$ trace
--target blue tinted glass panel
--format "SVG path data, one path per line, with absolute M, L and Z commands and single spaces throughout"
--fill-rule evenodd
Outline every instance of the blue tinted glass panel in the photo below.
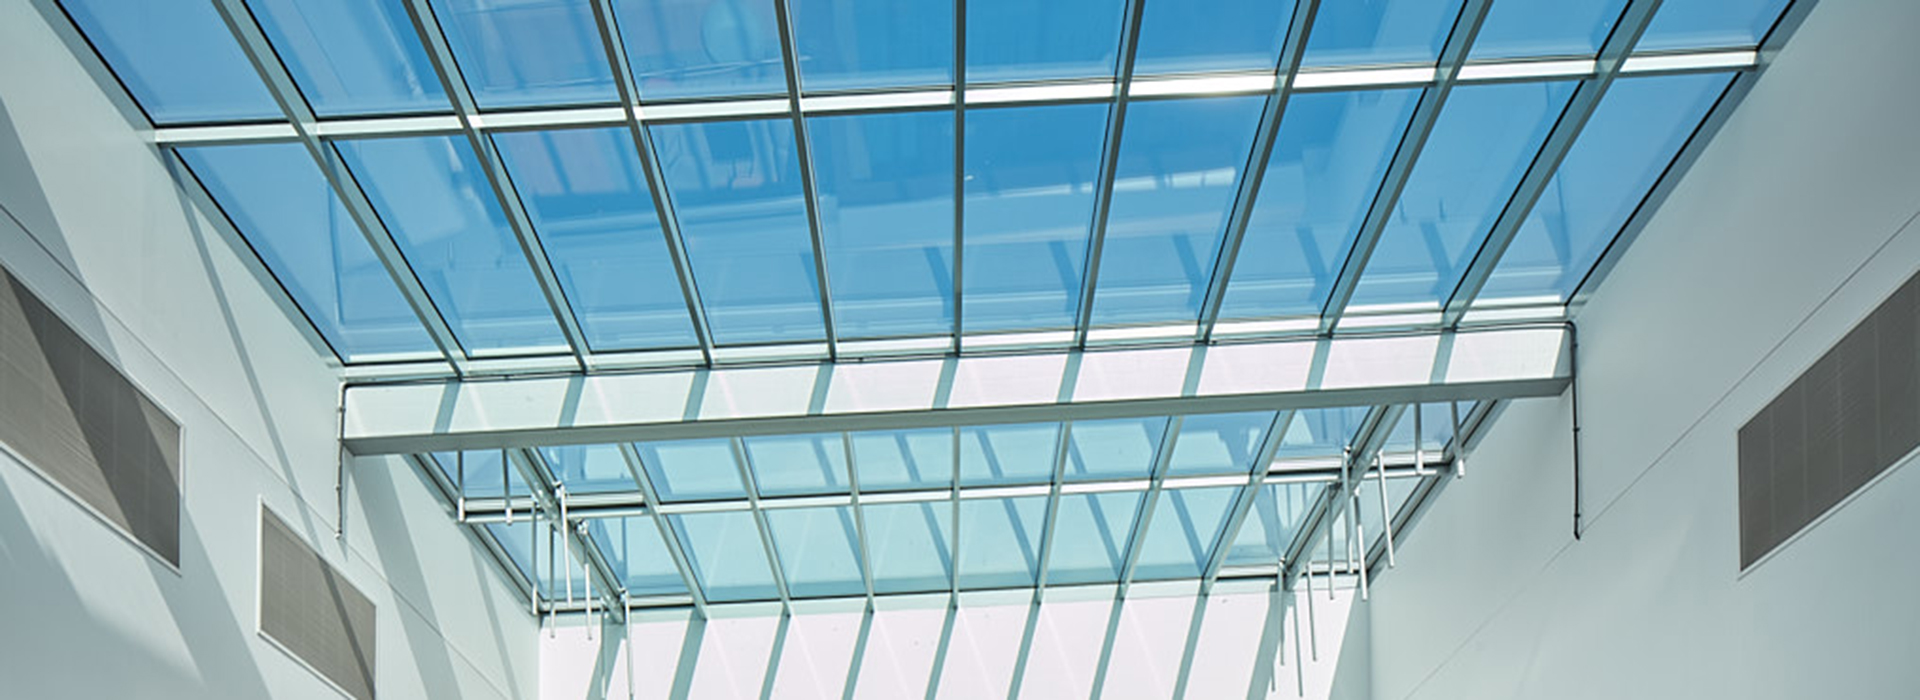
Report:
M 246 0 L 266 36 L 315 112 L 322 116 L 353 115 L 405 112 L 450 112 L 452 107 L 418 37 L 402 0 L 343 0 L 321 4 L 288 0 Z
M 1144 580 L 1197 577 L 1204 568 L 1240 487 L 1218 487 L 1166 490 L 1161 492 L 1142 541 L 1134 573 L 1135 578 Z
M 460 453 L 434 453 L 432 458 L 450 483 L 455 483 L 468 498 L 499 498 L 504 492 L 515 496 L 526 496 L 529 492 L 517 468 L 511 468 L 505 473 L 503 481 L 502 462 L 503 453 L 499 450 L 479 450 Z
M 256 144 L 178 149 L 180 153 L 257 254 L 328 342 L 349 362 L 436 355 L 436 347 L 303 146 L 296 144 Z
M 571 571 L 554 567 L 551 572 L 548 563 L 550 555 L 556 567 L 568 565 L 565 551 L 559 548 L 558 539 L 552 535 L 553 530 L 543 524 L 537 527 L 522 520 L 516 520 L 515 524 L 493 523 L 486 526 L 488 530 L 507 553 L 516 568 L 535 582 L 535 587 L 542 598 L 548 600 L 565 599 L 568 595 L 568 576 L 571 575 L 572 595 L 584 598 L 586 583 L 585 575 L 575 559 Z
M 618 492 L 631 492 L 639 488 L 619 447 L 614 445 L 572 445 L 539 449 L 553 475 L 572 493 Z
M 1023 483 L 1044 483 L 1051 482 L 1060 430 L 1059 424 L 1027 424 L 1023 425 L 995 425 L 963 428 L 960 435 L 961 481 L 963 486 Z
M 335 142 L 337 147 L 440 312 L 470 355 L 566 350 L 565 340 L 468 142 L 449 136 Z
M 703 97 L 785 93 L 785 78 L 774 2 L 762 0 L 615 0 L 614 9 L 641 100 L 663 100 Z
M 1260 443 L 1276 417 L 1273 412 L 1189 415 L 1182 421 L 1167 472 L 1172 475 L 1246 473 L 1252 469 Z
M 1446 403 L 1421 404 L 1417 429 L 1425 450 L 1436 452 L 1444 448 L 1454 434 L 1449 407 Z M 1411 452 L 1415 441 L 1416 427 L 1416 412 L 1410 405 L 1404 412 L 1383 444 L 1383 449 L 1388 452 Z M 1465 415 L 1469 407 L 1462 404 L 1461 415 Z
M 1297 411 L 1289 425 L 1276 452 L 1276 460 L 1340 456 L 1347 445 L 1351 444 L 1354 436 L 1369 411 L 1365 406 L 1336 408 Z
M 960 502 L 960 584 L 962 588 L 983 588 L 1032 586 L 1036 579 L 1041 536 L 1044 523 L 1046 497 L 1035 496 L 1018 498 L 964 500 Z
M 953 112 L 943 111 L 812 118 L 808 120 L 837 330 L 841 339 L 950 333 L 952 329 L 954 166 Z
M 1114 76 L 1124 4 L 1123 0 L 1059 0 L 1051 2 L 1032 2 L 1028 0 L 972 0 L 967 3 L 966 78 L 969 83 L 1001 81 L 1109 77 Z
M 1768 33 L 1788 4 L 1790 0 L 1674 0 L 1661 5 L 1651 23 L 1636 45 L 1636 51 L 1755 46 Z
M 657 493 L 663 501 L 745 498 L 745 494 L 729 439 L 706 439 L 639 444 L 639 455 Z
M 492 136 L 555 273 L 592 349 L 605 351 L 694 346 L 697 341 L 630 134 L 622 128 L 601 129 L 499 133 Z
M 1358 92 L 1296 94 L 1289 100 L 1219 312 L 1225 319 L 1318 314 L 1342 267 L 1400 141 L 1420 93 L 1417 89 Z
M 1614 82 L 1495 269 L 1477 299 L 1560 301 L 1573 293 L 1731 81 L 1726 73 L 1621 79 Z
M 966 119 L 963 324 L 968 333 L 1070 327 L 1075 323 L 1083 273 L 1108 109 L 1103 104 L 969 110 Z
M 938 488 L 947 488 L 952 485 L 954 474 L 954 432 L 945 428 L 854 433 L 852 437 L 855 463 L 862 491 Z
M 719 344 L 734 344 L 824 339 L 810 234 L 791 121 L 769 120 L 650 126 L 714 340 Z
M 779 509 L 764 511 L 773 536 L 790 594 L 796 598 L 864 594 L 865 587 L 861 572 L 858 551 L 858 529 L 851 509 L 846 507 Z
M 657 524 L 649 517 L 625 517 L 621 518 L 598 518 L 586 520 L 591 538 L 607 557 L 614 572 L 619 575 L 630 593 L 635 596 L 686 593 L 686 583 L 679 573 Z
M 1144 9 L 1135 61 L 1135 75 L 1232 70 L 1274 70 L 1291 18 L 1294 3 L 1290 0 L 1224 0 L 1205 4 L 1204 9 L 1183 2 L 1148 2 Z
M 614 103 L 618 98 L 605 52 L 600 42 L 590 0 L 433 0 L 435 14 L 475 101 L 481 108 L 505 108 L 547 104 Z
M 1626 0 L 1503 0 L 1493 3 L 1470 52 L 1470 59 L 1497 59 L 1548 56 L 1595 56 L 1625 7 Z
M 1094 324 L 1162 323 L 1196 319 L 1214 267 L 1225 225 L 1264 103 L 1258 96 L 1134 103 L 1128 111 L 1105 238 L 1093 316 Z
M 1355 306 L 1397 305 L 1434 309 L 1450 294 L 1535 156 L 1574 88 L 1574 82 L 1472 85 L 1454 89 L 1438 120 L 1359 281 L 1351 303 Z
M 847 0 L 792 0 L 790 6 L 794 15 L 794 28 L 802 86 L 808 91 L 948 84 L 952 83 L 954 16 L 951 0 L 876 3 Z
M 147 0 L 62 0 L 61 5 L 152 120 L 157 123 L 279 119 L 283 114 L 211 3 L 158 3 Z
M 1261 487 L 1227 554 L 1225 566 L 1277 564 L 1298 534 L 1305 518 L 1322 496 L 1325 486 L 1320 484 L 1274 484 Z
M 758 492 L 762 496 L 774 496 L 844 492 L 848 491 L 846 451 L 841 435 L 835 433 L 816 435 L 789 435 L 745 438 L 744 443 Z
M 948 590 L 952 569 L 952 505 L 946 502 L 861 505 L 866 524 L 876 593 L 943 591 Z
M 1461 0 L 1373 0 L 1366 2 L 1340 2 L 1322 3 L 1318 11 L 1303 60 L 1303 66 L 1332 66 L 1401 63 L 1434 63 L 1460 12 Z
M 1116 582 L 1124 566 L 1127 546 L 1143 496 L 1143 492 L 1114 492 L 1110 493 L 1062 495 L 1047 567 L 1049 584 L 1075 584 Z
M 681 542 L 697 580 L 710 601 L 771 600 L 779 596 L 754 516 L 748 512 L 719 512 L 668 516 Z
M 1065 474 L 1066 480 L 1087 480 L 1144 478 L 1148 476 L 1168 423 L 1166 418 L 1122 419 L 1074 422 L 1069 429 L 1068 459 Z

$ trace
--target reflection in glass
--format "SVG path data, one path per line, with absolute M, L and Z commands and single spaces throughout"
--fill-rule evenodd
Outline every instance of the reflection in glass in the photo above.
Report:
M 1142 542 L 1134 570 L 1135 580 L 1190 578 L 1199 576 L 1205 567 L 1214 544 L 1218 538 L 1233 500 L 1241 487 L 1215 487 L 1167 490 L 1160 493 Z
M 157 124 L 278 119 L 283 114 L 211 2 L 160 3 L 149 0 L 65 0 L 59 3 L 151 119 Z
M 651 101 L 706 97 L 782 94 L 786 87 L 775 6 L 770 0 L 614 0 L 614 8 L 640 100 Z
M 1303 66 L 1341 66 L 1436 62 L 1460 12 L 1462 0 L 1377 0 L 1368 2 L 1323 2 L 1318 10 L 1303 59 Z
M 1001 81 L 1112 77 L 1116 70 L 1116 59 L 1125 4 L 1122 0 L 1058 0 L 1037 3 L 1030 0 L 971 0 L 967 3 L 966 78 L 969 83 Z
M 857 523 L 849 507 L 776 509 L 765 511 L 790 595 L 797 597 L 820 597 L 864 594 L 865 588 L 859 561 Z
M 451 112 L 452 106 L 418 37 L 402 0 L 342 0 L 321 4 L 287 0 L 246 0 L 266 36 L 315 112 L 322 117 L 417 112 Z
M 1144 8 L 1135 60 L 1135 75 L 1216 71 L 1273 71 L 1294 10 L 1293 0 L 1217 0 L 1206 4 L 1204 12 L 1191 5 L 1179 2 L 1148 2 Z
M 963 325 L 968 333 L 1073 327 L 1085 268 L 1087 244 L 1108 110 L 1103 104 L 969 110 L 966 118 Z
M 434 12 L 472 96 L 480 108 L 506 108 L 550 104 L 611 103 L 618 99 L 607 57 L 601 45 L 590 0 L 433 0 Z
M 953 310 L 953 112 L 943 111 L 810 118 L 808 123 L 837 330 L 842 339 L 951 333 Z
M 696 575 L 696 579 L 711 602 L 777 599 L 778 593 L 754 515 L 748 512 L 729 512 L 701 513 L 668 516 Z
M 923 0 L 919 2 L 857 2 L 853 0 L 790 0 L 802 87 L 807 91 L 942 85 L 952 83 L 954 29 L 952 0 Z

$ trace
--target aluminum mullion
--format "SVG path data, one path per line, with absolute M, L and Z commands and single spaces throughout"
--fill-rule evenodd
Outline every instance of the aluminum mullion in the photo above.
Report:
M 624 578 L 614 572 L 596 543 L 582 532 L 580 519 L 567 512 L 567 504 L 560 502 L 553 489 L 560 484 L 539 450 L 530 448 L 523 448 L 514 452 L 520 459 L 512 461 L 521 467 L 522 477 L 537 500 L 544 495 L 550 513 L 562 520 L 561 525 L 572 552 L 577 551 L 582 562 L 602 582 L 601 593 L 605 596 L 606 610 L 621 609 L 620 617 L 624 620 L 625 610 L 617 604 L 618 592 L 625 590 Z
M 1290 580 L 1306 569 L 1311 557 L 1307 552 L 1314 542 L 1327 536 L 1339 514 L 1340 509 L 1346 506 L 1358 484 L 1357 472 L 1352 462 L 1378 451 L 1390 434 L 1393 426 L 1404 410 L 1404 406 L 1380 406 L 1369 411 L 1347 452 L 1340 481 L 1330 485 L 1308 518 L 1302 522 L 1308 523 L 1288 545 L 1280 578 L 1284 581 Z
M 1295 411 L 1283 410 L 1277 414 L 1256 453 L 1247 482 L 1236 497 L 1224 526 L 1209 551 L 1209 559 L 1202 573 L 1201 595 L 1205 596 L 1211 591 L 1230 548 L 1257 498 L 1258 492 L 1263 489 L 1275 454 L 1282 443 L 1295 415 Z
M 695 610 L 704 620 L 707 616 L 707 600 L 698 578 L 679 540 L 665 515 L 660 513 L 656 508 L 647 517 L 654 522 L 682 579 L 692 598 Z M 650 504 L 660 504 L 656 491 L 637 451 L 631 443 L 620 443 L 619 449 L 625 462 L 637 481 L 644 499 Z
M 951 520 L 950 590 L 951 604 L 958 606 L 959 574 L 961 559 L 961 518 L 960 514 L 961 478 L 961 462 L 962 450 L 961 443 L 962 431 L 959 426 L 951 427 L 952 447 L 952 477 L 950 498 Z
M 445 92 L 449 96 L 462 132 L 472 147 L 499 205 L 506 217 L 547 304 L 580 368 L 588 369 L 588 355 L 591 349 L 520 197 L 491 138 L 482 132 L 476 122 L 477 106 L 434 14 L 427 0 L 405 0 L 405 6 L 419 40 Z
M 868 532 L 861 503 L 859 478 L 855 453 L 851 440 L 851 433 L 842 432 L 841 435 L 848 473 L 849 493 L 851 502 L 849 507 L 853 512 L 856 527 L 858 550 L 863 583 L 870 611 L 875 596 L 873 571 Z
M 953 350 L 958 353 L 964 332 L 964 242 L 966 162 L 965 157 L 965 127 L 967 110 L 965 96 L 966 78 L 967 0 L 954 0 L 954 19 L 955 31 L 953 115 L 954 142 L 953 219 L 953 247 L 952 296 L 951 311 L 953 315 Z
M 801 87 L 798 64 L 799 60 L 789 0 L 774 0 L 794 135 L 794 145 L 799 164 L 799 172 L 813 253 L 816 290 L 819 296 L 829 359 L 838 358 L 839 344 L 831 288 L 823 223 L 819 211 L 818 188 L 805 114 L 802 110 Z
M 1621 70 L 1633 47 L 1650 23 L 1662 0 L 1633 0 L 1625 10 L 1618 24 L 1601 49 L 1596 76 L 1581 82 L 1506 206 L 1496 220 L 1444 308 L 1441 321 L 1442 328 L 1457 327 L 1495 270 L 1501 258 L 1518 234 L 1536 204 L 1554 178 L 1557 171 Z
M 1073 347 L 1085 347 L 1090 327 L 1101 259 L 1117 174 L 1117 168 L 1131 83 L 1136 61 L 1138 35 L 1143 17 L 1145 0 L 1129 0 L 1127 4 L 1127 22 L 1123 28 L 1118 49 L 1119 63 L 1116 82 L 1116 93 L 1111 107 L 1104 140 L 1102 160 L 1097 182 L 1093 214 L 1084 264 L 1084 274 L 1076 318 Z
M 466 376 L 469 362 L 465 352 L 446 320 L 440 313 L 358 183 L 334 149 L 320 138 L 315 129 L 318 120 L 289 73 L 271 47 L 258 23 L 242 0 L 213 0 L 215 8 L 279 105 L 298 138 L 313 158 L 325 178 L 408 304 L 456 375 Z
M 790 611 L 792 607 L 792 596 L 777 551 L 771 528 L 759 503 L 758 489 L 753 477 L 750 459 L 741 438 L 729 438 L 729 445 L 757 527 L 761 535 L 764 552 L 769 563 L 783 612 Z
M 1199 341 L 1211 342 L 1225 294 L 1264 178 L 1264 173 L 1282 122 L 1318 6 L 1318 0 L 1298 0 L 1277 63 L 1277 85 L 1268 97 L 1229 218 L 1199 319 Z
M 1116 597 L 1124 599 L 1131 585 L 1140 551 L 1154 512 L 1157 500 L 1160 495 L 1177 441 L 1184 424 L 1184 416 L 1174 416 L 1168 422 L 1161 443 L 1158 447 L 1151 470 L 1151 481 L 1145 493 L 1129 538 Z
M 1331 290 L 1318 324 L 1318 332 L 1323 335 L 1331 333 L 1340 321 L 1370 258 L 1379 241 L 1447 100 L 1493 0 L 1466 0 L 1442 51 L 1436 81 L 1421 96 L 1410 119 L 1408 127 L 1389 165 L 1379 190 L 1364 219 L 1355 241 Z
M 704 363 L 711 364 L 715 355 L 712 335 L 674 208 L 650 133 L 640 119 L 638 94 L 629 67 L 629 61 L 610 0 L 591 0 L 596 24 L 620 96 L 625 123 L 635 144 L 640 165 L 645 176 L 656 214 L 691 320 Z
M 1065 421 L 1062 425 L 1057 441 L 1044 521 L 1035 582 L 1035 602 L 1037 602 L 1047 583 L 1050 560 L 1060 507 L 1065 466 L 1068 460 L 1071 441 L 1072 421 Z

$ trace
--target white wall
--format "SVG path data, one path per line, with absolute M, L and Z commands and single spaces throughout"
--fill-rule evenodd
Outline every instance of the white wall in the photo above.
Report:
M 1920 524 L 1920 470 L 1907 459 L 1743 576 L 1739 565 L 1735 431 L 1920 266 L 1920 91 L 1913 88 L 1920 69 L 1920 3 L 1885 0 L 1822 0 L 1580 315 L 1580 378 L 1586 533 L 1573 541 L 1567 398 L 1513 403 L 1472 458 L 1468 477 L 1448 490 L 1400 550 L 1400 568 L 1376 587 L 1372 615 L 1374 690 L 1377 698 L 1920 698 L 1920 560 L 1912 543 Z
M 0 696 L 186 698 L 339 697 L 331 687 L 256 634 L 257 523 L 263 502 L 295 527 L 378 606 L 377 687 L 384 697 L 532 697 L 537 684 L 534 625 L 523 604 L 437 504 L 422 479 L 397 461 L 367 460 L 356 464 L 344 545 L 334 538 L 338 379 L 231 250 L 177 191 L 157 154 L 125 121 L 29 2 L 0 3 L 0 232 L 0 261 L 183 425 L 182 562 L 177 571 L 143 552 L 20 462 L 0 451 Z

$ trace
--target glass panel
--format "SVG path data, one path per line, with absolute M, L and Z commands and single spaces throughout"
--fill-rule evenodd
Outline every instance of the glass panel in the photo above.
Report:
M 861 491 L 935 488 L 949 488 L 953 482 L 954 439 L 952 430 L 944 428 L 855 433 L 852 438 Z
M 651 517 L 621 517 L 587 519 L 590 536 L 602 553 L 606 555 L 614 572 L 620 576 L 631 594 L 636 596 L 686 593 L 686 585 L 673 561 L 665 540 Z
M 1135 61 L 1135 75 L 1192 72 L 1246 70 L 1274 71 L 1295 5 L 1291 0 L 1223 0 L 1208 3 L 1203 11 L 1190 4 L 1175 2 L 1148 2 L 1144 10 Z
M 924 0 L 920 2 L 857 3 L 853 0 L 790 0 L 802 85 L 808 91 L 948 84 L 952 83 L 954 16 L 952 0 Z
M 630 133 L 622 128 L 535 132 L 502 132 L 492 136 L 570 305 L 592 349 L 603 351 L 695 346 L 697 340 Z
M 154 123 L 279 119 L 283 114 L 211 3 L 158 3 L 147 0 L 63 0 L 60 4 Z
M 1636 51 L 1754 46 L 1769 33 L 1790 0 L 1674 0 L 1661 5 L 1651 23 L 1635 47 Z
M 657 100 L 735 95 L 784 94 L 785 78 L 774 2 L 764 0 L 614 0 L 614 7 L 640 99 Z
M 849 507 L 830 507 L 825 508 L 777 509 L 764 511 L 782 564 L 789 592 L 793 597 L 816 597 L 864 594 L 865 588 L 859 562 L 857 524 Z
M 1316 409 L 1298 411 L 1289 425 L 1276 454 L 1276 461 L 1292 458 L 1339 457 L 1353 438 L 1369 411 L 1368 407 L 1346 407 L 1342 408 Z
M 1106 479 L 1147 478 L 1169 422 L 1166 418 L 1084 421 L 1072 423 L 1069 430 L 1069 450 L 1064 479 L 1071 481 L 1082 481 Z
M 618 99 L 607 57 L 600 42 L 590 0 L 433 0 L 434 12 L 476 103 L 483 108 L 505 108 L 552 104 L 615 103 Z
M 504 485 L 502 471 L 502 450 L 479 450 L 460 453 L 433 453 L 432 458 L 449 483 L 455 483 L 468 498 L 499 498 L 504 491 L 514 496 L 527 496 L 529 492 L 517 468 L 512 469 L 506 474 Z M 464 471 L 465 482 L 461 484 L 461 475 Z M 464 466 L 460 461 L 464 457 Z
M 289 143 L 187 148 L 177 150 L 264 263 L 327 342 L 349 362 L 439 355 L 432 341 L 303 146 Z
M 1239 318 L 1319 314 L 1345 260 L 1407 126 L 1420 90 L 1398 90 L 1296 94 L 1289 99 L 1220 311 L 1222 318 Z
M 572 493 L 632 492 L 639 488 L 619 447 L 614 445 L 573 445 L 567 446 L 539 448 L 552 473 Z
M 1060 429 L 1059 423 L 979 426 L 963 428 L 961 432 L 961 481 L 963 486 L 1010 484 L 1017 483 L 1049 483 L 1052 477 Z
M 1247 473 L 1251 470 L 1262 439 L 1276 417 L 1273 411 L 1248 413 L 1189 415 L 1183 421 L 1176 440 L 1168 469 L 1169 475 Z
M 778 592 L 754 517 L 750 512 L 737 511 L 669 516 L 699 583 L 709 600 L 715 602 L 778 599 Z
M 1191 578 L 1201 574 L 1222 528 L 1231 505 L 1240 487 L 1162 490 L 1141 544 L 1133 575 L 1136 580 Z
M 551 311 L 468 143 L 455 136 L 339 141 L 336 146 L 443 317 L 470 355 L 563 351 L 567 348 Z
M 1033 586 L 1037 575 L 1037 561 L 1047 498 L 1042 496 L 1005 499 L 964 500 L 960 502 L 960 584 L 962 588 L 987 588 Z
M 640 458 L 659 497 L 664 501 L 732 499 L 746 498 L 729 439 L 713 439 L 647 443 L 638 444 Z
M 966 76 L 968 83 L 1003 81 L 1113 77 L 1116 70 L 1116 59 L 1125 3 L 1120 0 L 1057 0 L 1043 3 L 1029 0 L 973 0 L 967 3 Z
M 1049 585 L 1114 582 L 1118 581 L 1125 563 L 1126 550 L 1144 492 L 1113 492 L 1111 493 L 1062 495 L 1047 567 Z
M 1454 89 L 1405 187 L 1355 290 L 1352 306 L 1405 305 L 1415 308 L 1436 308 L 1450 294 L 1524 174 L 1573 91 L 1574 82 L 1469 85 Z
M 1613 84 L 1498 264 L 1477 299 L 1560 301 L 1570 296 L 1697 128 L 1732 79 L 1727 73 L 1619 79 Z
M 1082 280 L 1108 107 L 1102 104 L 969 110 L 966 119 L 963 321 L 967 333 L 1070 327 L 1075 324 Z
M 1225 223 L 1263 106 L 1263 97 L 1136 102 L 1128 112 L 1103 250 L 1093 318 L 1095 324 L 1195 321 L 1213 271 Z
M 1277 564 L 1296 537 L 1307 514 L 1322 497 L 1326 487 L 1321 484 L 1277 484 L 1262 486 L 1227 555 L 1225 566 Z
M 769 496 L 847 492 L 846 449 L 839 433 L 832 434 L 753 437 L 743 439 L 759 496 Z
M 952 333 L 954 165 L 953 112 L 941 111 L 812 118 L 808 120 L 837 330 L 841 339 Z
M 321 4 L 291 0 L 246 0 L 262 29 L 313 110 L 320 116 L 357 115 L 402 112 L 451 112 L 451 105 L 417 35 L 402 0 L 342 0 Z
M 1453 436 L 1452 413 L 1447 403 L 1430 403 L 1419 405 L 1419 436 L 1424 449 L 1435 453 L 1428 459 L 1437 459 L 1439 450 L 1443 450 Z M 1415 437 L 1415 407 L 1408 406 L 1382 446 L 1385 451 L 1391 453 L 1412 453 Z M 1464 418 L 1470 406 L 1462 405 L 1460 413 Z
M 571 575 L 572 595 L 584 598 L 586 585 L 585 574 L 577 560 L 566 556 L 567 552 L 560 548 L 553 529 L 544 523 L 535 526 L 518 519 L 514 524 L 492 523 L 485 526 L 520 571 L 535 581 L 535 587 L 541 597 L 547 600 L 564 600 L 568 595 L 568 576 Z M 554 567 L 571 565 L 571 571 L 549 567 L 550 558 Z
M 949 502 L 861 505 L 867 529 L 875 593 L 946 591 L 951 577 L 952 507 Z
M 649 126 L 673 201 L 714 340 L 718 345 L 824 339 L 809 227 L 790 120 L 764 120 Z
M 1318 11 L 1303 60 L 1305 66 L 1336 66 L 1397 63 L 1434 63 L 1459 14 L 1462 0 L 1375 0 L 1368 2 L 1323 2 Z
M 1470 52 L 1470 59 L 1499 59 L 1546 56 L 1596 56 L 1625 6 L 1627 0 L 1503 0 L 1492 5 Z

